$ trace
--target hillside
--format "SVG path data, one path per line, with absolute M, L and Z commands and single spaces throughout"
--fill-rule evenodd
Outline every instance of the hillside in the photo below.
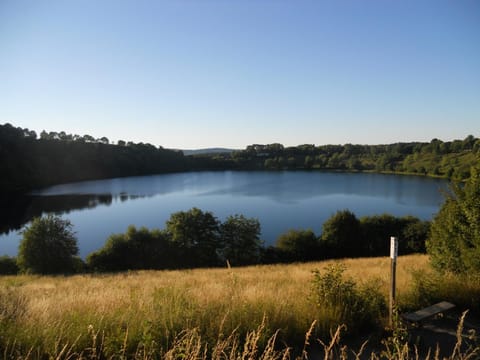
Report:
M 216 170 L 318 170 L 341 171 L 371 171 L 444 177 L 455 180 L 464 180 L 470 177 L 470 167 L 480 162 L 480 140 L 469 134 L 465 139 L 444 142 L 436 138 L 427 143 L 398 143 L 386 145 L 301 145 L 293 147 L 285 147 L 281 144 L 250 145 L 244 150 L 235 150 L 214 148 L 196 151 L 185 156 L 181 150 L 171 150 L 149 144 L 122 141 L 112 144 L 107 137 L 95 138 L 89 135 L 66 134 L 65 132 L 42 132 L 39 137 L 34 131 L 5 124 L 0 126 L 0 162 L 2 173 L 0 180 L 0 188 L 2 192 L 26 192 L 30 190 L 56 184 L 97 179 L 189 171 Z
M 101 346 L 98 350 L 111 355 L 124 351 L 138 352 L 144 347 L 150 349 L 172 346 L 172 339 L 184 330 L 195 329 L 204 341 L 211 344 L 217 342 L 220 334 L 238 333 L 241 337 L 260 327 L 266 337 L 273 336 L 275 329 L 281 329 L 278 340 L 300 347 L 310 326 L 316 320 L 313 336 L 328 340 L 330 328 L 337 326 L 335 316 L 318 308 L 312 296 L 313 270 L 317 269 L 324 273 L 328 267 L 337 262 L 329 262 L 235 268 L 176 271 L 144 271 L 105 275 L 81 275 L 69 277 L 8 276 L 0 277 L 0 307 L 2 311 L 0 322 L 0 350 L 20 351 L 34 347 L 32 354 L 53 353 L 64 346 L 71 352 L 85 351 L 91 346 L 92 336 L 97 336 Z M 390 258 L 370 258 L 352 260 L 348 259 L 340 261 L 345 267 L 345 275 L 360 284 L 374 284 L 386 298 L 388 290 Z M 398 303 L 401 308 L 416 307 L 415 298 L 410 291 L 414 282 L 412 270 L 427 271 L 427 257 L 422 255 L 399 257 L 397 275 Z

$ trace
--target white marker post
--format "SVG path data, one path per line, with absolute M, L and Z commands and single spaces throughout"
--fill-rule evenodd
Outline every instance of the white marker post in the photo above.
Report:
M 396 276 L 396 262 L 398 254 L 398 239 L 395 237 L 390 237 L 390 247 L 391 269 L 391 286 L 390 291 L 389 314 L 389 319 L 390 327 L 393 328 L 393 310 L 395 303 L 395 298 Z

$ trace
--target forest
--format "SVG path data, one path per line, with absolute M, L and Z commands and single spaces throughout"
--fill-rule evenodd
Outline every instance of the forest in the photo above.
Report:
M 285 147 L 281 144 L 249 145 L 246 149 L 231 152 L 185 156 L 181 150 L 172 150 L 146 143 L 136 143 L 120 140 L 113 144 L 107 137 L 95 138 L 90 135 L 81 135 L 42 131 L 39 135 L 34 131 L 7 124 L 0 125 L 0 188 L 3 193 L 21 193 L 56 184 L 97 179 L 167 173 L 174 172 L 208 170 L 311 170 L 385 172 L 443 177 L 455 180 L 464 180 L 470 177 L 470 168 L 478 163 L 480 158 L 480 139 L 469 134 L 464 140 L 444 141 L 437 139 L 425 142 L 398 143 L 386 145 L 301 145 L 293 147 Z

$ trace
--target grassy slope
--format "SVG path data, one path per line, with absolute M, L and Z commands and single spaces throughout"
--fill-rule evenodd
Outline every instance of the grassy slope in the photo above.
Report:
M 110 342 L 122 342 L 127 331 L 132 347 L 146 337 L 153 338 L 166 347 L 176 333 L 188 328 L 198 328 L 201 334 L 214 342 L 220 333 L 230 334 L 235 328 L 241 335 L 260 326 L 265 315 L 267 328 L 272 334 L 275 329 L 282 329 L 282 338 L 290 342 L 302 342 L 305 333 L 314 320 L 318 321 L 317 335 L 327 335 L 333 324 L 322 318 L 310 298 L 312 270 L 321 269 L 333 261 L 317 263 L 265 266 L 225 269 L 203 269 L 183 271 L 145 271 L 108 275 L 81 275 L 68 277 L 5 276 L 0 278 L 1 302 L 12 320 L 6 328 L 4 336 L 26 344 L 37 344 L 41 341 L 47 348 L 53 347 L 60 337 L 81 346 L 87 342 L 87 329 L 99 330 Z M 342 261 L 347 267 L 346 274 L 360 282 L 374 278 L 387 297 L 390 266 L 390 258 L 370 258 L 366 259 L 347 259 Z M 409 286 L 412 269 L 426 269 L 428 257 L 421 255 L 412 255 L 399 258 L 397 274 L 398 291 L 400 299 Z
M 211 358 L 234 360 L 244 356 L 254 359 L 260 357 L 255 352 L 256 347 L 273 350 L 266 342 L 280 328 L 276 343 L 292 345 L 300 350 L 307 332 L 314 321 L 313 337 L 328 340 L 330 331 L 338 326 L 331 315 L 315 306 L 310 296 L 314 270 L 320 270 L 337 261 L 327 261 L 314 263 L 261 266 L 227 269 L 201 269 L 181 271 L 143 271 L 106 275 L 80 275 L 68 277 L 26 276 L 0 276 L 0 352 L 4 357 L 33 360 L 46 355 L 51 358 L 95 358 L 100 353 L 109 358 L 120 358 L 127 353 L 143 359 L 165 358 L 194 357 L 199 360 L 208 358 L 200 346 L 219 347 L 231 354 L 223 358 L 220 353 Z M 422 286 L 413 292 L 414 271 L 429 272 L 427 255 L 400 256 L 397 264 L 397 297 L 399 306 L 405 309 L 423 307 L 422 301 L 448 300 L 472 309 L 478 306 L 477 300 L 480 295 L 480 281 L 474 277 L 470 279 L 429 275 L 421 279 Z M 390 257 L 340 260 L 346 267 L 346 274 L 358 283 L 372 282 L 381 290 L 387 300 L 390 275 Z M 255 347 L 248 349 L 231 337 L 234 333 Z M 274 356 L 263 354 L 265 360 L 281 360 L 281 352 Z M 175 342 L 180 335 L 185 343 Z M 406 356 L 397 359 L 410 359 L 406 348 Z M 334 354 L 329 359 L 342 358 Z M 254 353 L 246 356 L 245 351 Z

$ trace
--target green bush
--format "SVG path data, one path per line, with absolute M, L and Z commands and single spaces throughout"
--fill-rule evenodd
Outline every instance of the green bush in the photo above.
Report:
M 442 301 L 448 301 L 456 305 L 459 310 L 469 310 L 476 314 L 480 314 L 480 304 L 477 299 L 480 299 L 480 274 L 465 274 L 441 273 L 434 271 L 417 271 L 412 274 L 413 284 L 411 292 L 407 295 L 406 305 L 413 310 Z
M 320 259 L 322 255 L 320 243 L 318 239 L 315 235 L 312 230 L 297 230 L 291 229 L 277 237 L 276 247 L 287 261 L 308 261 Z
M 378 285 L 371 282 L 358 285 L 350 278 L 344 276 L 345 267 L 341 264 L 335 264 L 328 267 L 322 272 L 318 270 L 314 271 L 313 289 L 313 297 L 323 318 L 327 317 L 331 321 L 330 328 L 344 324 L 347 326 L 348 332 L 355 333 L 363 329 L 372 329 L 372 327 L 378 327 L 382 322 L 387 309 L 385 299 L 378 289 Z
M 17 266 L 16 258 L 7 256 L 6 255 L 0 257 L 0 275 L 14 275 L 18 273 L 19 271 L 18 264 Z
M 128 227 L 126 234 L 114 234 L 109 237 L 102 248 L 88 255 L 86 260 L 88 268 L 93 271 L 120 271 L 144 269 L 164 269 L 173 268 L 177 260 L 167 234 L 163 231 L 157 230 L 150 230 L 143 227 L 139 229 L 132 225 Z

